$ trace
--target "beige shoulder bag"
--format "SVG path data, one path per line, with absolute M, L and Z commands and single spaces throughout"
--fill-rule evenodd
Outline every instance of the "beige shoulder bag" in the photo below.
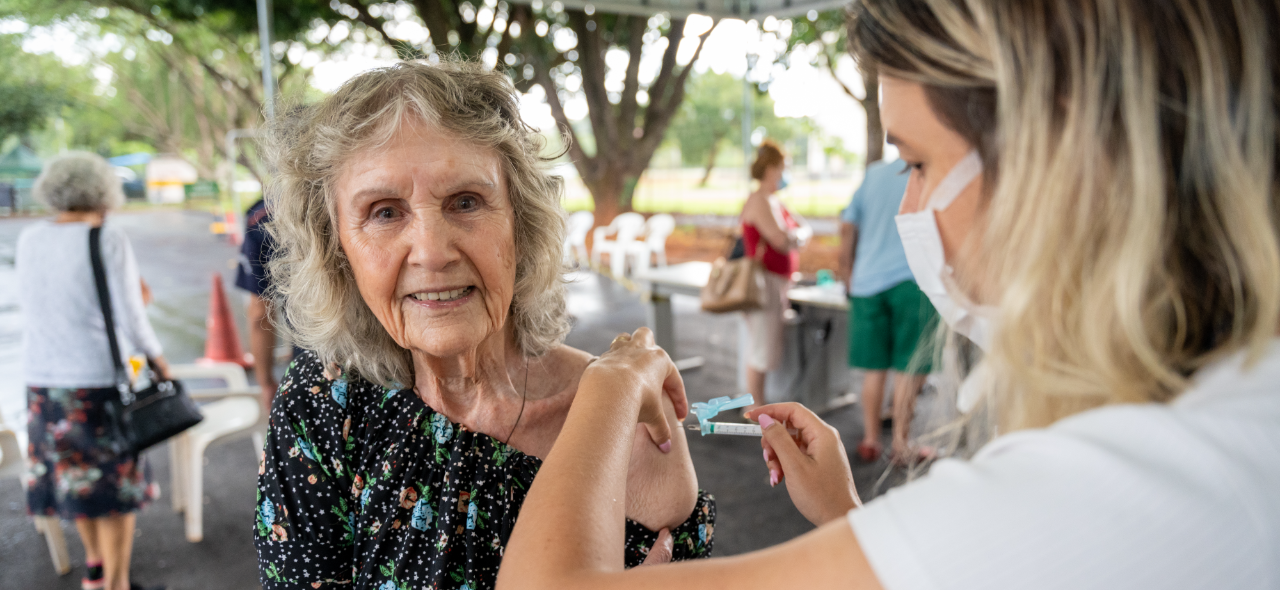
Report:
M 755 256 L 749 257 L 745 256 L 731 260 L 721 257 L 714 262 L 707 284 L 700 290 L 701 310 L 713 313 L 721 313 L 752 310 L 761 308 L 766 288 L 762 260 L 766 247 L 763 236 L 758 243 Z

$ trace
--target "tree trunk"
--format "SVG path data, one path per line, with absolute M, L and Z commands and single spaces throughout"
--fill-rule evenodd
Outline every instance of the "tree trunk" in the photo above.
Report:
M 883 158 L 884 133 L 880 113 L 878 72 L 873 64 L 866 67 L 859 67 L 864 86 L 864 98 L 858 99 L 866 114 L 867 146 L 866 167 Z
M 704 169 L 704 173 L 698 184 L 698 188 L 704 188 L 708 185 L 715 163 L 718 152 L 722 135 L 716 137 L 710 148 Z
M 549 108 L 568 144 L 568 153 L 595 202 L 595 224 L 608 224 L 617 214 L 631 209 L 631 198 L 639 178 L 647 168 L 684 96 L 686 83 L 706 41 L 717 23 L 698 36 L 698 44 L 688 64 L 677 69 L 676 52 L 684 36 L 685 19 L 673 19 L 666 33 L 668 45 L 663 54 L 659 71 L 647 90 L 650 98 L 642 113 L 638 100 L 640 62 L 647 19 L 628 17 L 619 21 L 616 27 L 631 31 L 627 41 L 629 60 L 618 105 L 611 102 L 605 82 L 607 66 L 605 57 L 610 41 L 604 37 L 600 17 L 575 9 L 568 9 L 568 23 L 578 38 L 576 63 L 583 79 L 582 92 L 588 106 L 588 115 L 596 151 L 592 156 L 585 154 L 564 108 L 550 68 L 555 56 L 533 57 L 534 81 L 545 89 Z M 528 12 L 517 13 L 524 30 L 533 31 L 535 26 Z
M 594 182 L 588 183 L 587 187 L 592 195 L 595 206 L 594 214 L 596 226 L 607 225 L 619 214 L 630 210 L 629 203 L 624 203 L 625 181 L 623 175 L 612 172 L 606 172 L 601 178 Z

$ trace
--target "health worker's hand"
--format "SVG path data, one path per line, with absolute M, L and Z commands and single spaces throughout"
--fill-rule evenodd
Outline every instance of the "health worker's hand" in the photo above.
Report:
M 644 425 L 654 443 L 663 452 L 670 452 L 672 433 L 664 412 L 663 397 L 670 398 L 679 419 L 683 420 L 688 415 L 688 404 L 682 379 L 676 366 L 663 349 L 655 344 L 652 332 L 647 328 L 640 328 L 632 334 L 620 334 L 613 342 L 609 350 L 587 366 L 580 383 L 592 385 L 589 389 L 580 385 L 579 391 L 595 391 L 626 394 L 632 392 L 640 397 L 639 423 Z
M 837 430 L 823 421 L 811 411 L 798 403 L 783 403 L 764 406 L 751 411 L 748 416 L 760 424 L 763 430 L 762 445 L 772 484 L 785 480 L 788 492 L 795 506 L 810 522 L 819 526 L 844 515 L 850 510 L 861 505 L 853 480 L 847 454 Z M 798 431 L 794 438 L 787 431 L 788 426 Z

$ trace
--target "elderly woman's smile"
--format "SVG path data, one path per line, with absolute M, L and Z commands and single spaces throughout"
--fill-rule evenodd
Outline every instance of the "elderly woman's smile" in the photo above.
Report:
M 563 344 L 569 330 L 562 250 L 564 235 L 563 180 L 548 173 L 552 158 L 539 131 L 520 120 L 518 92 L 506 76 L 481 64 L 446 60 L 436 65 L 407 62 L 361 74 L 316 104 L 292 109 L 272 122 L 266 149 L 278 171 L 266 195 L 276 247 L 269 268 L 274 284 L 272 297 L 288 319 L 284 326 L 304 352 L 294 359 L 275 398 L 254 526 L 265 589 L 345 584 L 360 588 L 492 588 L 505 543 L 538 468 L 555 443 L 592 355 Z M 714 508 L 710 497 L 700 491 L 675 409 L 669 402 L 664 410 L 674 435 L 664 450 L 642 429 L 634 438 L 626 497 L 628 565 L 641 564 L 665 527 L 673 538 L 685 538 L 671 553 L 678 560 L 708 555 L 713 538 Z
M 503 329 L 511 303 L 515 281 L 513 212 L 498 157 L 492 151 L 410 118 L 387 143 L 353 156 L 334 184 L 339 241 L 348 259 L 362 298 L 399 346 L 436 358 L 466 354 Z

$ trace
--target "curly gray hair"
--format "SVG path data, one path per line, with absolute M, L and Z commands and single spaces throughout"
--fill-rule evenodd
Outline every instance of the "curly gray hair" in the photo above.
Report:
M 108 162 L 99 155 L 81 151 L 71 151 L 49 162 L 34 183 L 33 193 L 36 198 L 55 211 L 103 212 L 120 207 L 125 202 L 121 182 Z
M 298 345 L 316 352 L 325 363 L 335 362 L 377 383 L 393 387 L 412 383 L 412 362 L 407 350 L 398 346 L 360 296 L 351 268 L 337 238 L 334 182 L 352 155 L 387 143 L 409 116 L 496 152 L 502 163 L 514 212 L 516 272 L 510 316 L 517 346 L 527 355 L 540 356 L 560 344 L 568 332 L 562 254 L 565 215 L 560 204 L 564 180 L 546 172 L 550 159 L 542 156 L 545 139 L 519 117 L 517 91 L 507 77 L 476 62 L 445 60 L 437 65 L 405 62 L 359 74 L 318 104 L 296 108 L 270 124 L 262 144 L 276 174 L 265 195 L 272 219 L 267 227 L 278 248 L 267 266 L 273 287 L 268 297 L 284 312 L 286 328 Z

